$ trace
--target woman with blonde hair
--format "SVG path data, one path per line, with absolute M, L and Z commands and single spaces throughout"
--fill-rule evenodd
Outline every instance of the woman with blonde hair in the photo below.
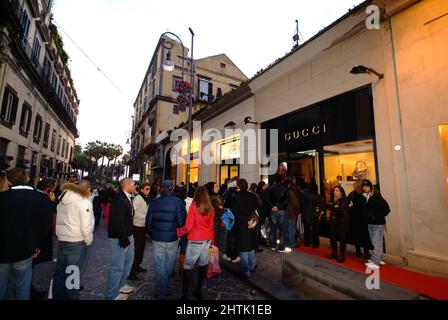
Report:
M 181 299 L 185 300 L 189 298 L 189 288 L 191 280 L 191 272 L 197 262 L 199 266 L 197 286 L 194 295 L 198 300 L 202 300 L 202 287 L 205 277 L 206 270 L 209 262 L 209 248 L 214 242 L 214 211 L 208 191 L 205 187 L 199 187 L 194 194 L 194 199 L 188 211 L 186 222 L 184 227 L 178 229 L 178 236 L 181 237 L 187 235 L 188 241 L 183 269 L 183 294 Z

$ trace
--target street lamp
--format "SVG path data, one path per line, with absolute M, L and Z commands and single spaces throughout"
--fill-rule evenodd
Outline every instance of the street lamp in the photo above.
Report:
M 190 64 L 191 62 L 190 71 L 190 79 L 192 91 L 189 98 L 189 104 L 188 133 L 187 159 L 186 180 L 186 194 L 188 195 L 189 191 L 190 179 L 190 164 L 191 142 L 192 113 L 192 107 L 194 92 L 194 61 L 193 57 L 194 41 L 194 32 L 190 27 L 189 29 L 191 36 L 191 45 Z M 168 49 L 167 56 L 163 64 L 163 69 L 170 72 L 174 70 L 174 64 L 171 57 L 171 50 L 174 45 L 168 46 L 163 40 L 161 43 L 164 48 Z M 182 46 L 182 70 L 181 72 L 183 81 L 184 71 L 185 52 L 183 43 L 181 39 L 175 34 L 171 32 L 166 32 L 161 35 L 161 39 L 164 35 L 168 34 L 172 35 L 177 38 L 180 42 Z

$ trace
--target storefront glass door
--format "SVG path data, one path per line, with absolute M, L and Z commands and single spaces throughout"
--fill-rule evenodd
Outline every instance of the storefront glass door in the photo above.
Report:
M 232 165 L 221 165 L 220 168 L 220 183 L 221 185 L 225 183 L 225 181 L 227 178 L 231 179 L 231 178 L 239 176 L 239 165 L 234 164 Z

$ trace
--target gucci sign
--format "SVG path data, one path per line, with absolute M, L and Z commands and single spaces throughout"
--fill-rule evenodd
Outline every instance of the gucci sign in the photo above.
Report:
M 323 134 L 327 132 L 326 124 L 322 124 L 320 125 L 316 125 L 312 127 L 298 129 L 291 132 L 288 132 L 284 134 L 284 140 L 286 141 L 297 140 L 311 136 L 319 136 L 317 135 Z

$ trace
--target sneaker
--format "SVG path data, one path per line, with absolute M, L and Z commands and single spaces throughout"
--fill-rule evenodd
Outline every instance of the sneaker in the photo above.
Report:
M 133 293 L 132 292 L 136 289 L 133 287 L 128 285 L 124 285 L 120 290 L 120 293 L 127 294 Z
M 383 266 L 387 264 L 383 261 L 382 262 L 381 260 L 380 265 L 384 265 Z M 368 263 L 372 263 L 374 262 L 370 259 L 369 258 Z
M 113 300 L 119 300 L 123 301 L 128 300 L 129 296 L 128 294 L 121 293 Z
M 276 251 L 276 248 L 271 248 L 272 251 Z
M 370 269 L 374 270 L 378 270 L 380 267 L 372 262 L 367 262 L 369 263 L 365 263 L 366 267 L 368 267 Z
M 232 260 L 232 263 L 239 263 L 240 261 L 240 257 L 235 258 L 237 259 Z
M 285 249 L 279 249 L 278 251 L 281 253 L 288 253 L 292 252 L 292 249 L 287 247 L 283 248 Z

